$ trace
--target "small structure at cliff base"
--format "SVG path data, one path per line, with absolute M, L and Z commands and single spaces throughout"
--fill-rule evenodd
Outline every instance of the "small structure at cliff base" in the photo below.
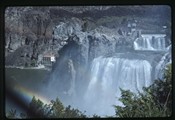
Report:
M 54 54 L 52 53 L 45 53 L 43 56 L 41 63 L 43 65 L 46 67 L 52 67 L 53 63 L 57 62 L 56 61 L 56 58 Z

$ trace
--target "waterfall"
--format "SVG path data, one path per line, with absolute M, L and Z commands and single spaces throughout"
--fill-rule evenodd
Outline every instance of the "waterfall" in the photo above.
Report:
M 172 63 L 171 56 L 171 45 L 167 47 L 167 51 L 162 57 L 158 64 L 156 65 L 155 72 L 155 79 L 163 79 L 164 71 L 165 68 L 167 64 Z
M 137 38 L 134 42 L 134 49 L 137 50 L 153 50 L 155 51 L 160 50 L 158 51 L 162 50 L 166 50 L 165 38 L 160 36 L 156 37 L 158 36 L 154 37 L 150 36 L 144 36 L 141 38 Z
M 94 38 L 92 34 L 88 39 L 81 39 L 82 41 L 80 45 L 77 41 L 69 41 L 69 43 L 59 51 L 60 55 L 57 61 L 50 77 L 48 88 L 49 89 L 48 96 L 58 97 L 62 101 L 64 105 L 70 105 L 74 108 L 77 108 L 82 111 L 86 111 L 85 115 L 91 116 L 95 114 L 102 117 L 115 115 L 115 109 L 112 105 L 117 105 L 122 106 L 123 104 L 117 99 L 121 98 L 121 93 L 120 88 L 126 90 L 130 90 L 131 92 L 138 93 L 138 91 L 143 92 L 142 88 L 151 85 L 156 78 L 159 77 L 163 68 L 167 62 L 166 60 L 171 58 L 169 52 L 171 47 L 167 47 L 164 36 L 159 35 L 152 37 L 152 35 L 142 36 L 142 38 L 137 38 L 133 43 L 131 40 L 132 45 L 129 44 L 130 47 L 133 46 L 135 50 L 128 49 L 128 45 L 123 43 L 119 44 L 110 39 L 106 39 L 106 37 L 100 37 L 99 33 Z M 44 87 L 44 92 L 46 91 Z M 99 39 L 92 39 L 97 38 Z
M 152 82 L 151 75 L 152 67 L 148 61 L 147 60 L 135 59 L 131 59 L 112 57 L 107 58 L 99 57 L 93 60 L 91 68 L 91 75 L 89 84 L 86 92 L 84 97 L 87 105 L 91 106 L 91 111 L 89 112 L 95 113 L 99 115 L 114 115 L 115 113 L 114 108 L 111 106 L 117 104 L 122 104 L 117 101 L 116 97 L 119 98 L 120 96 L 120 92 L 119 88 L 132 90 L 130 91 L 135 92 L 137 92 L 137 90 L 142 91 L 142 87 L 145 86 L 149 86 Z

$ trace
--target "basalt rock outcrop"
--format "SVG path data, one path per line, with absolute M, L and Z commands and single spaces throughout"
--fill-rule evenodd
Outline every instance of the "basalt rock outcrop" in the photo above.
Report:
M 120 44 L 127 44 L 129 45 L 133 38 L 131 37 L 126 37 L 122 35 L 117 37 L 118 33 L 116 33 L 121 27 L 126 26 L 126 19 L 132 19 L 128 16 L 136 15 L 139 19 L 138 26 L 142 29 L 147 29 L 147 26 L 154 25 L 153 29 L 159 29 L 161 24 L 163 25 L 166 21 L 166 19 L 171 16 L 165 13 L 169 10 L 167 7 L 165 11 L 164 5 L 160 7 L 154 6 L 155 7 L 126 6 L 128 7 L 122 6 L 77 6 L 75 7 L 71 6 L 67 7 L 63 6 L 57 7 L 7 7 L 5 10 L 5 56 L 6 60 L 4 64 L 12 66 L 21 66 L 28 65 L 30 66 L 33 61 L 37 66 L 41 61 L 41 59 L 44 53 L 51 51 L 53 51 L 55 55 L 65 44 L 67 39 L 74 39 L 78 44 L 82 44 L 85 48 L 81 49 L 89 49 L 87 54 L 89 54 L 89 60 L 101 54 L 99 51 L 106 54 L 114 50 L 115 42 L 119 43 L 116 45 L 120 47 Z M 155 14 L 149 14 L 154 13 L 158 9 L 163 12 L 157 13 L 157 18 L 161 18 L 161 22 L 155 24 L 155 21 L 151 20 L 149 22 L 145 22 L 144 19 L 140 19 L 144 15 L 150 16 L 150 18 L 155 16 Z M 105 49 L 105 50 L 100 48 L 105 43 L 107 43 L 106 46 L 110 46 Z M 90 49 L 84 44 L 88 43 L 90 47 Z M 59 32 L 64 33 L 63 35 L 58 34 Z M 109 33 L 114 34 L 109 36 Z M 61 26 L 66 26 L 62 28 Z M 57 28 L 61 27 L 61 29 Z M 86 42 L 84 43 L 80 42 Z

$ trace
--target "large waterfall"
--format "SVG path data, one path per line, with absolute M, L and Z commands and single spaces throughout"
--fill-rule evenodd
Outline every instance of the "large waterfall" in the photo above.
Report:
M 134 42 L 134 52 L 117 53 L 110 57 L 101 56 L 94 59 L 91 64 L 90 75 L 90 80 L 88 85 L 87 90 L 84 96 L 85 106 L 91 106 L 89 113 L 91 115 L 95 113 L 102 116 L 109 115 L 114 115 L 115 111 L 113 105 L 122 105 L 122 103 L 117 99 L 121 97 L 120 88 L 131 91 L 137 93 L 138 91 L 142 92 L 142 87 L 147 87 L 152 84 L 155 79 L 162 77 L 163 69 L 168 62 L 170 62 L 171 58 L 170 51 L 169 47 L 166 47 L 165 38 L 160 36 L 156 37 L 149 36 L 145 36 L 141 39 L 137 38 Z M 137 50 L 141 50 L 137 52 Z
M 151 76 L 152 67 L 148 61 L 139 59 L 131 59 L 112 57 L 106 58 L 100 57 L 93 59 L 91 70 L 91 77 L 90 82 L 88 86 L 87 91 L 85 94 L 85 100 L 89 105 L 93 105 L 90 112 L 99 114 L 100 115 L 111 115 L 115 114 L 114 108 L 112 106 L 115 104 L 119 104 L 121 103 L 116 103 L 116 97 L 120 97 L 120 92 L 119 88 L 125 89 L 129 89 L 134 92 L 141 91 L 143 86 L 148 86 L 152 83 Z M 95 102 L 96 100 L 96 104 L 93 104 Z
M 132 86 L 132 88 L 129 88 L 134 92 L 136 92 L 136 90 L 141 90 L 143 86 L 149 86 L 151 82 L 151 72 L 152 68 L 150 64 L 147 60 L 131 59 L 122 58 L 112 57 L 107 58 L 99 57 L 95 59 L 94 59 L 92 63 L 91 74 L 91 80 L 88 87 L 88 90 L 93 89 L 94 85 L 98 83 L 99 83 L 100 86 L 102 90 L 106 90 L 109 88 L 113 88 L 111 87 L 117 88 L 122 87 L 120 88 L 128 89 L 128 86 Z
M 77 44 L 73 41 L 65 47 L 60 52 L 60 57 L 57 61 L 56 65 L 52 73 L 50 83 L 48 87 L 50 90 L 47 96 L 59 97 L 62 102 L 66 105 L 70 105 L 75 108 L 77 108 L 82 111 L 86 111 L 85 115 L 89 115 L 91 116 L 95 114 L 105 117 L 107 115 L 111 116 L 115 115 L 115 109 L 112 105 L 124 105 L 118 100 L 121 96 L 120 88 L 125 90 L 129 90 L 135 93 L 142 92 L 142 88 L 151 85 L 155 79 L 162 77 L 163 70 L 165 66 L 171 59 L 171 47 L 167 47 L 164 37 L 141 36 L 143 38 L 137 38 L 133 43 L 134 48 L 131 50 L 121 45 L 118 50 L 116 45 L 116 51 L 108 52 L 103 52 L 102 49 L 105 49 L 106 42 L 102 42 L 100 47 L 101 49 L 97 49 L 97 47 L 93 44 L 89 45 L 93 45 L 87 49 L 86 48 L 88 44 L 81 46 Z M 98 52 L 101 54 L 90 55 L 92 53 L 96 53 L 97 50 L 102 50 Z M 100 43 L 100 40 L 96 41 Z M 87 58 L 91 56 L 91 59 Z M 123 51 L 120 49 L 124 49 Z

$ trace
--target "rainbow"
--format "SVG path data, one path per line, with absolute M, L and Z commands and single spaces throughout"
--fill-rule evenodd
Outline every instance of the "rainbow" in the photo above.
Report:
M 36 99 L 40 99 L 44 104 L 49 104 L 50 102 L 50 100 L 39 93 L 36 92 L 31 90 L 32 89 L 28 89 L 27 87 L 22 86 L 18 84 L 16 84 L 13 89 L 15 93 L 19 94 L 18 95 L 24 102 L 29 103 L 30 103 L 33 97 L 35 96 Z

